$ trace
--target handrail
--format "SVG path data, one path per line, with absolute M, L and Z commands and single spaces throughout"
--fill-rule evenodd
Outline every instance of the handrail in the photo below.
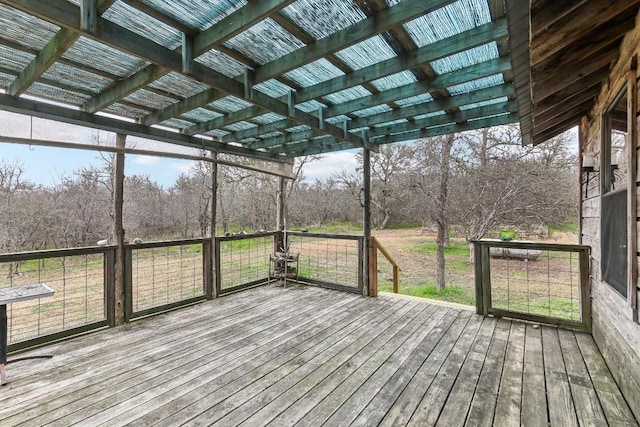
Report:
M 399 293 L 399 273 L 401 270 L 398 264 L 389 253 L 382 245 L 379 240 L 372 236 L 370 239 L 370 245 L 369 278 L 369 295 L 373 297 L 377 296 L 378 281 L 377 258 L 377 251 L 380 251 L 393 267 L 393 293 Z

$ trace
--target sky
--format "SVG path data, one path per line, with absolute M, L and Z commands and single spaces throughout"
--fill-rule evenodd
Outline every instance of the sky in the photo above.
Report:
M 40 185 L 55 185 L 63 177 L 69 177 L 76 171 L 89 166 L 100 166 L 100 159 L 97 151 L 7 143 L 2 137 L 30 138 L 88 144 L 95 131 L 77 126 L 62 124 L 17 114 L 0 111 L 0 161 L 20 161 L 24 167 L 24 179 Z M 194 161 L 162 157 L 127 154 L 125 162 L 125 175 L 148 175 L 151 179 L 166 188 L 170 187 L 182 173 L 189 173 Z M 342 169 L 353 170 L 357 165 L 355 157 L 357 149 L 325 154 L 322 160 L 305 165 L 303 172 L 307 181 L 327 178 L 333 173 Z M 136 138 L 127 138 L 128 144 L 144 150 L 169 145 Z M 99 133 L 106 140 L 113 139 L 113 134 L 106 132 Z

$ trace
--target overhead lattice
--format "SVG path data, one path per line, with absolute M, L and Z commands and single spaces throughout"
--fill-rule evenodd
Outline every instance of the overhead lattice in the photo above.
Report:
M 211 0 L 0 0 L 0 88 L 0 108 L 221 152 L 281 160 L 292 157 L 365 146 L 374 149 L 377 145 L 518 121 L 507 42 L 508 29 L 502 0 L 271 0 L 249 1 Z

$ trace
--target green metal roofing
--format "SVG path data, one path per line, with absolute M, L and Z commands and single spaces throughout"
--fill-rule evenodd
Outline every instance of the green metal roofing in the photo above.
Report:
M 0 0 L 0 109 L 92 126 L 217 151 L 281 161 L 296 156 L 365 146 L 374 149 L 380 144 L 516 121 L 519 114 L 509 101 L 515 98 L 508 54 L 507 26 L 504 10 L 491 0 L 266 0 L 257 2 L 213 0 Z M 83 21 L 80 7 L 97 12 Z M 102 112 L 113 116 L 91 119 Z

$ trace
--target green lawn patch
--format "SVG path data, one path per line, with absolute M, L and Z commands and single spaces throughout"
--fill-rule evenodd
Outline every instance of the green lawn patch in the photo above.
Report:
M 452 255 L 469 256 L 469 248 L 466 242 L 453 242 L 447 247 L 445 247 L 445 255 Z M 437 244 L 434 242 L 424 242 L 426 243 L 421 243 L 415 246 L 414 249 L 417 252 L 427 253 L 431 253 L 435 254 L 437 250 Z
M 450 302 L 468 305 L 475 305 L 475 295 L 469 289 L 461 287 L 451 286 L 439 291 L 435 285 L 424 285 L 426 286 L 410 287 L 412 288 L 401 289 L 402 293 L 409 295 Z

